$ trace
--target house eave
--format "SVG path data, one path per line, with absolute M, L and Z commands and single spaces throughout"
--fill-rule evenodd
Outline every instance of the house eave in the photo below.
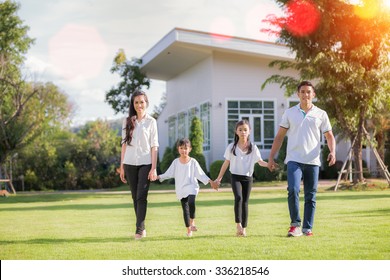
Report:
M 142 57 L 142 63 L 141 68 L 146 73 L 149 78 L 166 81 L 174 77 L 194 65 L 212 55 L 213 52 L 221 52 L 273 59 L 293 60 L 294 57 L 286 46 L 273 43 L 215 34 L 184 29 L 175 28 L 165 36 L 147 52 Z

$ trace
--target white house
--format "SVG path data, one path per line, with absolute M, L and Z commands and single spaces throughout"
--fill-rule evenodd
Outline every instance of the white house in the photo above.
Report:
M 166 147 L 173 147 L 178 138 L 189 136 L 189 130 L 192 117 L 196 115 L 200 118 L 203 125 L 204 139 L 204 154 L 208 165 L 214 161 L 222 159 L 226 146 L 233 140 L 235 123 L 242 118 L 249 119 L 252 130 L 251 141 L 258 145 L 264 159 L 268 157 L 282 115 L 285 109 L 298 102 L 297 96 L 288 98 L 278 84 L 269 84 L 261 91 L 263 82 L 272 75 L 279 73 L 278 69 L 269 67 L 270 62 L 276 60 L 293 60 L 294 56 L 287 47 L 278 44 L 235 37 L 231 37 L 184 29 L 175 28 L 164 37 L 142 57 L 142 68 L 149 78 L 166 81 L 167 104 L 158 120 L 161 159 Z M 338 159 L 344 161 L 347 154 L 348 148 L 343 148 L 337 152 Z M 283 71 L 282 75 L 296 75 L 292 71 Z

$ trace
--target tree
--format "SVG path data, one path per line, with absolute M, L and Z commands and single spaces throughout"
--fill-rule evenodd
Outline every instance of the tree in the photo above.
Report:
M 142 64 L 142 60 L 137 58 L 132 58 L 132 60 L 128 61 L 125 54 L 123 49 L 120 49 L 114 59 L 114 62 L 110 72 L 114 73 L 118 73 L 120 75 L 121 79 L 117 86 L 110 89 L 106 94 L 105 101 L 114 109 L 115 113 L 120 113 L 118 112 L 126 113 L 128 112 L 130 103 L 130 95 L 137 90 L 142 90 L 144 86 L 148 89 L 150 86 L 150 81 L 147 77 L 145 73 L 141 71 L 140 66 Z
M 165 107 L 167 103 L 167 96 L 166 92 L 164 92 L 161 99 L 160 104 L 158 106 L 154 106 L 154 109 L 152 115 L 153 118 L 158 119 L 158 118 L 162 112 Z
M 12 1 L 6 0 L 0 4 L 0 55 L 1 75 L 2 77 L 13 74 L 19 74 L 19 68 L 25 60 L 24 56 L 27 52 L 30 46 L 34 41 L 33 39 L 29 38 L 27 34 L 29 27 L 24 25 L 21 19 L 17 15 L 20 5 Z
M 120 143 L 121 137 L 117 135 L 116 131 L 110 128 L 110 125 L 104 121 L 98 120 L 87 124 L 76 134 L 82 139 L 80 148 L 77 153 L 74 154 L 72 160 L 78 171 L 79 177 L 79 188 L 108 188 L 119 184 L 119 175 L 115 172 L 120 163 L 120 151 L 121 147 Z
M 99 120 L 85 124 L 77 133 L 72 132 L 66 128 L 51 127 L 43 134 L 19 153 L 18 162 L 18 167 L 15 173 L 24 175 L 27 189 L 42 190 L 46 189 L 65 190 L 100 188 L 110 188 L 118 186 L 120 183 L 119 176 L 116 172 L 116 168 L 119 164 L 120 154 L 120 138 L 115 130 L 111 129 L 108 122 Z
M 355 6 L 339 0 L 297 0 L 293 1 L 275 0 L 279 5 L 285 9 L 286 15 L 282 17 L 269 17 L 268 21 L 273 27 L 277 27 L 279 36 L 278 42 L 285 44 L 296 54 L 295 61 L 290 62 L 282 61 L 274 61 L 269 66 L 278 66 L 280 70 L 293 69 L 299 72 L 299 78 L 280 75 L 273 75 L 263 84 L 262 89 L 267 84 L 273 82 L 280 83 L 281 87 L 285 87 L 288 95 L 296 92 L 296 86 L 299 80 L 308 79 L 316 82 L 316 91 L 320 106 L 325 109 L 346 134 L 351 141 L 357 137 L 353 148 L 355 166 L 357 172 L 353 182 L 364 181 L 362 169 L 362 147 L 364 132 L 365 120 L 375 115 L 381 109 L 389 110 L 385 106 L 386 102 L 390 97 L 390 60 L 388 55 L 389 51 L 390 25 L 388 10 L 381 6 L 382 1 L 362 1 L 364 6 Z M 374 16 L 362 16 L 364 10 L 372 11 L 372 4 L 378 5 Z M 269 30 L 271 32 L 275 32 L 274 28 Z
M 2 93 L 3 97 L 0 102 L 0 165 L 4 162 L 8 154 L 21 149 L 43 133 L 51 126 L 62 125 L 70 114 L 71 108 L 67 100 L 67 96 L 63 93 L 54 85 L 50 83 L 43 84 L 39 83 L 28 83 L 21 81 L 14 83 L 4 80 L 0 81 L 7 86 L 8 90 Z
M 196 159 L 199 163 L 201 167 L 205 172 L 207 171 L 205 158 L 203 154 L 203 134 L 202 125 L 200 119 L 196 117 L 194 117 L 191 123 L 189 140 L 191 141 L 192 149 L 190 155 L 192 157 Z
M 68 117 L 71 109 L 66 96 L 57 87 L 50 83 L 45 84 L 29 82 L 25 81 L 22 77 L 20 69 L 25 59 L 24 55 L 28 50 L 33 41 L 27 34 L 28 28 L 16 14 L 20 6 L 12 1 L 0 2 L 0 111 L 0 166 L 3 164 L 9 154 L 12 153 L 26 145 L 45 131 L 48 126 L 61 122 Z

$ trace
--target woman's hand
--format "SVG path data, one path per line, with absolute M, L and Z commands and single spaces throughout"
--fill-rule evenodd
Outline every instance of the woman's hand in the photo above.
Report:
M 156 169 L 151 169 L 148 175 L 148 179 L 151 181 L 153 181 L 157 180 L 157 173 Z
M 120 178 L 123 183 L 127 183 L 127 181 L 125 177 L 125 174 L 124 169 L 122 164 L 120 167 Z

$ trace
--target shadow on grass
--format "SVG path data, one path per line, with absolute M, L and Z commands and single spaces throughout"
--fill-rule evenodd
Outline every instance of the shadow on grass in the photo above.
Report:
M 172 235 L 151 237 L 147 237 L 140 240 L 134 240 L 133 236 L 124 237 L 120 237 L 100 238 L 96 237 L 74 238 L 42 238 L 23 240 L 0 240 L 0 246 L 5 245 L 35 245 L 58 244 L 71 244 L 106 243 L 110 243 L 147 242 L 154 243 L 152 242 L 171 241 L 182 241 L 187 240 L 190 242 L 193 240 L 205 240 L 210 241 L 210 239 L 220 240 L 222 238 L 230 238 L 237 241 L 242 240 L 244 241 L 248 238 L 268 238 L 271 236 L 264 234 L 258 234 L 250 235 L 247 237 L 238 237 L 233 234 L 220 234 L 219 232 L 217 236 L 209 235 L 195 235 L 190 238 L 184 235 L 181 236 L 176 234 Z M 286 235 L 279 234 L 274 236 L 274 237 L 286 239 Z
M 49 193 L 41 194 L 43 193 L 20 194 L 22 195 L 11 196 L 7 198 L 0 197 L 0 203 L 3 204 L 31 203 L 52 202 L 57 202 L 74 201 L 82 199 L 90 199 L 94 198 L 98 199 L 107 198 L 112 198 L 116 196 L 122 196 L 125 194 L 117 193 L 113 192 L 109 194 L 90 193 L 84 192 L 78 193 L 57 193 L 53 194 Z
M 31 245 L 36 244 L 40 245 L 49 244 L 59 244 L 63 243 L 66 244 L 77 243 L 81 244 L 86 243 L 102 243 L 123 242 L 127 242 L 133 238 L 129 237 L 125 237 L 107 238 L 103 238 L 92 237 L 88 238 L 65 238 L 67 239 L 61 238 L 52 239 L 46 238 L 40 239 L 18 240 L 12 240 L 4 241 L 0 240 L 0 245 L 11 245 L 20 244 Z
M 134 207 L 130 198 L 128 203 L 98 204 L 99 203 L 89 204 L 72 203 L 75 199 L 72 195 L 72 199 L 69 199 L 69 204 L 63 205 L 52 205 L 28 206 L 24 207 L 20 206 L 13 207 L 13 206 L 0 208 L 0 213 L 3 211 L 37 211 L 76 210 L 80 211 L 103 210 L 121 209 L 123 208 L 128 209 Z M 367 193 L 367 195 L 329 195 L 323 196 L 320 194 L 317 195 L 317 201 L 326 200 L 349 200 L 353 201 L 358 200 L 373 200 L 377 199 L 390 198 L 390 194 L 376 194 L 374 195 Z M 210 207 L 229 206 L 233 205 L 234 198 L 232 194 L 231 199 L 215 200 L 206 200 L 208 201 L 197 200 L 197 206 L 206 206 Z M 249 202 L 252 205 L 274 203 L 287 203 L 287 195 L 286 197 L 268 198 L 251 198 Z M 153 202 L 149 200 L 148 207 L 152 208 L 175 207 L 181 204 L 177 200 L 166 202 Z M 303 194 L 301 194 L 301 201 L 303 198 Z M 85 196 L 82 198 L 91 198 Z M 64 199 L 60 201 L 66 200 Z
M 382 209 L 366 211 L 357 211 L 351 212 L 352 216 L 357 217 L 377 216 L 384 216 L 389 217 L 390 213 L 390 208 L 386 208 L 388 209 Z

